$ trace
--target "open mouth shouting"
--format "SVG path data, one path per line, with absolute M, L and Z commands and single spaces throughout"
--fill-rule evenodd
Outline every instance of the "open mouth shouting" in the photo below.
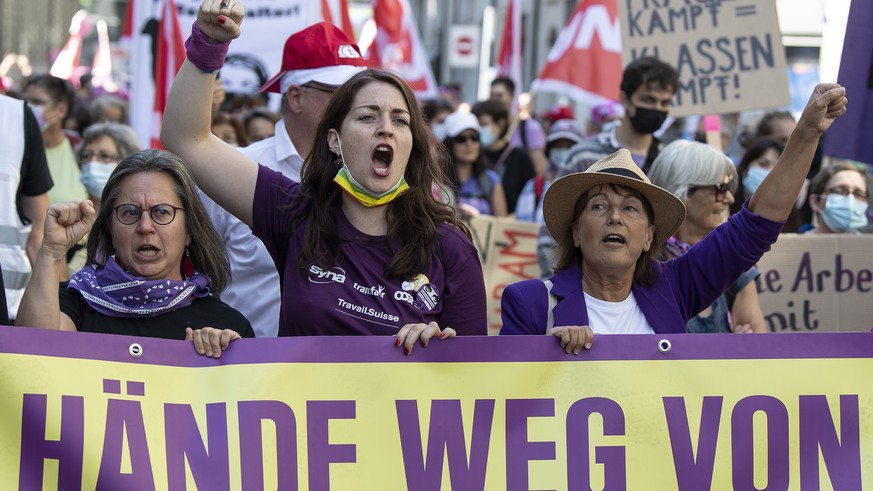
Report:
M 372 167 L 373 171 L 377 176 L 384 177 L 388 176 L 390 172 L 390 168 L 394 158 L 394 150 L 389 144 L 381 144 L 376 146 L 372 154 Z
M 626 240 L 623 235 L 612 233 L 614 234 L 609 234 L 605 236 L 602 240 L 603 243 L 607 243 L 626 244 Z
M 145 244 L 139 247 L 136 251 L 136 255 L 141 259 L 146 260 L 151 259 L 155 257 L 160 253 L 160 249 L 152 245 Z

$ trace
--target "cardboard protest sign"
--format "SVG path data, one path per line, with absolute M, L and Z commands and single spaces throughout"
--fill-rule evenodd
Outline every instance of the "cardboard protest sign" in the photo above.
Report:
M 247 339 L 234 341 L 218 361 L 196 355 L 190 342 L 9 327 L 0 330 L 0 488 L 5 489 L 127 489 L 426 490 L 730 489 L 866 489 L 873 480 L 873 389 L 867 376 L 873 369 L 873 335 L 864 333 L 761 335 L 603 335 L 580 356 L 564 354 L 555 338 L 544 336 L 464 337 L 435 342 L 406 356 L 384 336 Z
M 503 291 L 507 285 L 532 278 L 538 278 L 540 272 L 536 254 L 536 245 L 538 225 L 531 222 L 524 222 L 509 218 L 496 218 L 489 215 L 472 218 L 475 239 L 484 240 L 480 243 L 474 242 L 480 253 L 483 265 L 487 300 L 487 315 L 489 334 L 498 334 L 502 323 L 500 311 L 500 303 Z
M 873 236 L 835 235 L 805 235 L 783 234 L 758 264 L 762 274 L 757 281 L 760 303 L 770 330 L 775 332 L 808 331 L 824 332 L 843 331 L 869 331 L 873 324 Z
M 757 108 L 787 105 L 790 101 L 786 61 L 777 19 L 776 4 L 771 0 L 750 0 L 697 2 L 662 0 L 618 0 L 622 34 L 623 61 L 625 65 L 642 56 L 655 56 L 673 65 L 678 71 L 680 82 L 671 111 L 672 116 L 725 113 Z

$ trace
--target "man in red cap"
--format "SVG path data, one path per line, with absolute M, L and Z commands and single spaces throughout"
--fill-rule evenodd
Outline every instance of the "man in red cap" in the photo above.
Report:
M 275 135 L 239 150 L 261 164 L 284 174 L 299 182 L 302 163 L 311 150 L 316 127 L 333 92 L 354 74 L 366 68 L 366 63 L 354 41 L 333 24 L 320 22 L 291 35 L 285 42 L 281 69 L 259 91 L 280 93 L 282 118 L 275 126 Z M 278 274 L 272 259 L 262 242 L 253 235 L 249 227 L 201 193 L 201 197 L 218 232 L 225 243 L 231 266 L 232 282 L 222 295 L 222 300 L 241 312 L 250 320 L 257 337 L 276 337 L 278 328 L 280 295 Z

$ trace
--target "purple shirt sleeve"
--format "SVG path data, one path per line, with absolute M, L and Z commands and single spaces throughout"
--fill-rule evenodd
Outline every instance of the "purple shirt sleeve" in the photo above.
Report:
M 275 261 L 281 249 L 278 245 L 284 239 L 286 231 L 290 227 L 293 215 L 288 212 L 287 206 L 299 190 L 299 184 L 283 176 L 280 172 L 274 171 L 260 164 L 252 208 L 252 229 L 254 234 L 263 241 L 268 251 Z
M 548 316 L 548 295 L 544 283 L 539 280 L 526 280 L 521 282 L 509 285 L 504 289 L 501 300 L 501 314 L 503 324 L 499 335 L 545 335 L 545 320 Z
M 444 303 L 439 322 L 441 328 L 452 327 L 460 335 L 487 335 L 486 297 L 482 267 L 476 250 L 471 241 L 460 231 L 448 225 L 441 225 L 441 261 L 444 269 L 445 283 L 443 299 Z
M 768 220 L 749 211 L 746 202 L 740 211 L 698 243 L 685 254 L 665 263 L 667 273 L 673 276 L 671 283 L 681 311 L 684 318 L 691 318 L 711 304 L 722 294 L 745 272 L 757 263 L 776 241 L 784 223 Z

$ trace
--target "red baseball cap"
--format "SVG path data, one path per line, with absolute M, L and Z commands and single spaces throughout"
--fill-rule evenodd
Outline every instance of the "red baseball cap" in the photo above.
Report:
M 319 22 L 289 36 L 284 46 L 281 70 L 259 89 L 259 92 L 267 92 L 284 93 L 289 85 L 299 85 L 311 81 L 334 86 L 340 85 L 353 75 L 367 67 L 366 62 L 354 41 L 339 28 L 327 22 Z
M 574 113 L 571 107 L 564 105 L 554 105 L 549 111 L 544 114 L 544 117 L 552 120 L 553 121 L 557 121 L 567 119 L 575 119 Z

